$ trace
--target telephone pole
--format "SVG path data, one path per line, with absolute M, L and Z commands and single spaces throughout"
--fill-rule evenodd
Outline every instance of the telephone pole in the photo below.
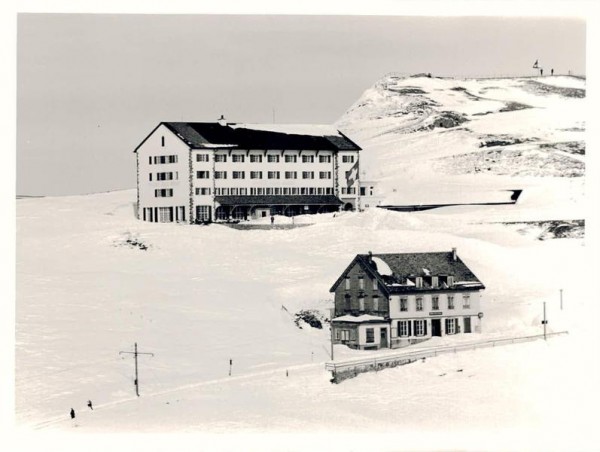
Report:
M 154 354 L 152 353 L 138 352 L 137 347 L 137 343 L 138 342 L 134 343 L 134 352 L 124 351 L 120 351 L 119 354 L 133 354 L 134 356 L 135 368 L 135 378 L 134 382 L 136 390 L 136 394 L 138 397 L 140 396 L 139 391 L 138 365 L 138 355 L 149 355 L 154 356 Z
M 542 320 L 544 335 L 544 340 L 546 340 L 546 326 L 548 322 L 546 318 L 546 302 L 543 302 L 543 322 Z

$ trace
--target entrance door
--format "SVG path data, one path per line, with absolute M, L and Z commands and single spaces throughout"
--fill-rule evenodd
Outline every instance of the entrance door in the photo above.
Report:
M 471 318 L 469 317 L 465 317 L 464 320 L 464 333 L 471 333 Z
M 433 319 L 431 320 L 432 330 L 432 336 L 440 336 L 441 338 L 441 319 Z
M 385 328 L 381 328 L 380 331 L 380 348 L 386 348 L 388 347 L 387 334 L 387 329 Z

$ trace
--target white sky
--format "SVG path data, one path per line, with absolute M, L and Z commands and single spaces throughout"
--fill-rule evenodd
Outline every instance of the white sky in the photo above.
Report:
M 356 99 L 379 78 L 391 71 L 406 73 L 429 72 L 441 76 L 533 75 L 532 63 L 538 58 L 548 71 L 553 67 L 556 73 L 585 73 L 585 22 L 584 18 L 343 16 L 207 15 L 177 15 L 21 14 L 18 18 L 17 55 L 18 123 L 17 146 L 17 195 L 55 195 L 78 194 L 135 187 L 134 148 L 159 121 L 215 121 L 222 113 L 233 122 L 327 123 L 335 122 Z

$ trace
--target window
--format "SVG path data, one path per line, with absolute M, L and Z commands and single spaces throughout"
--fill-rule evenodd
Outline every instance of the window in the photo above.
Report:
M 354 156 L 347 156 L 347 155 L 342 157 L 342 162 L 345 163 L 354 163 Z
M 200 205 L 196 206 L 196 219 L 202 221 L 209 221 L 210 219 L 210 211 L 211 207 L 209 206 L 203 205 Z
M 210 195 L 210 188 L 203 188 L 205 187 L 200 188 L 196 187 L 198 188 L 195 188 L 195 194 L 198 195 Z
M 250 174 L 250 178 L 253 179 L 262 179 L 262 172 L 260 171 L 251 171 Z
M 436 276 L 432 276 L 432 280 L 431 285 L 432 287 L 437 288 L 438 286 L 438 277 Z
M 457 332 L 457 320 L 459 319 L 452 319 L 449 318 L 445 319 L 445 327 L 446 333 L 447 335 L 456 334 Z
M 470 308 L 470 295 L 466 294 L 464 295 L 463 296 L 463 308 Z
M 227 179 L 227 172 L 225 171 L 215 171 L 214 174 L 214 178 L 217 179 Z
M 245 177 L 245 172 L 243 171 L 233 171 L 233 179 L 244 179 Z
M 251 154 L 250 157 L 250 162 L 253 163 L 262 163 L 262 155 Z
M 436 311 L 439 310 L 439 297 L 437 296 L 433 296 L 432 299 L 432 310 Z
M 238 188 L 230 188 L 230 195 L 238 195 Z
M 346 187 L 342 187 L 341 192 L 343 194 L 347 194 L 347 189 Z
M 173 180 L 173 172 L 160 172 L 156 174 L 156 180 L 159 181 L 169 180 Z
M 279 155 L 268 155 L 267 158 L 267 162 L 272 163 L 278 163 L 279 161 Z
M 426 334 L 425 331 L 425 320 L 416 320 L 414 321 L 415 329 L 415 335 L 418 336 L 423 336 Z
M 243 196 L 247 195 L 247 188 L 239 188 L 239 195 L 245 195 Z
M 363 276 L 359 276 L 358 279 L 359 283 L 359 287 L 361 290 L 364 289 L 364 278 Z
M 302 162 L 305 163 L 314 163 L 314 156 L 312 155 L 305 155 L 303 156 L 302 157 Z
M 153 160 L 154 164 L 156 164 L 177 163 L 177 155 L 169 155 L 165 156 L 155 156 Z
M 266 187 L 265 190 L 265 194 L 268 195 L 272 195 L 273 193 L 273 188 L 271 187 Z
M 295 171 L 286 171 L 285 174 L 285 178 L 288 179 L 297 179 L 297 172 Z
M 448 310 L 453 310 L 454 308 L 454 296 L 452 295 L 448 295 L 447 298 L 448 306 Z
M 375 296 L 373 298 L 373 311 L 379 311 L 379 297 Z
M 416 300 L 416 310 L 419 311 L 423 311 L 423 301 L 422 297 L 417 297 Z
M 374 343 L 374 328 L 367 328 L 366 331 L 366 342 L 369 343 Z
M 219 162 L 223 163 L 227 162 L 227 155 L 221 154 L 216 154 L 214 158 L 215 162 Z
M 327 156 L 319 156 L 319 162 L 322 163 L 331 163 L 331 156 L 329 155 L 325 155 Z
M 408 299 L 406 298 L 401 298 L 400 301 L 400 311 L 404 312 L 408 311 Z
M 158 221 L 161 222 L 172 222 L 173 220 L 173 212 L 172 207 L 159 207 L 158 210 Z
M 348 290 L 350 289 L 350 279 L 351 278 L 347 277 L 345 279 L 345 289 Z
M 331 172 L 326 172 L 322 171 L 318 173 L 320 174 L 319 175 L 320 179 L 331 179 Z
M 345 294 L 344 301 L 344 310 L 346 311 L 350 311 L 351 309 L 351 297 L 349 294 Z
M 341 340 L 344 341 L 349 341 L 350 339 L 350 330 L 341 330 Z
M 172 197 L 173 195 L 173 189 L 156 189 L 155 192 L 155 197 Z
M 366 195 L 366 191 L 365 187 L 360 187 L 360 196 L 364 196 Z
M 325 194 L 329 194 L 327 195 L 333 194 L 333 188 L 331 187 L 327 187 L 325 190 Z
M 314 179 L 314 172 L 310 171 L 303 171 L 302 176 L 303 179 Z
M 398 336 L 403 337 L 408 337 L 409 335 L 409 321 L 399 321 L 398 324 Z
M 149 156 L 149 163 L 151 166 L 152 162 L 152 158 L 153 157 Z
M 278 171 L 268 171 L 268 179 L 280 179 L 280 172 Z
M 152 181 L 152 177 L 153 177 L 152 173 L 149 173 L 149 181 Z
M 238 163 L 243 163 L 245 159 L 244 160 L 244 155 L 238 154 L 233 154 L 232 157 L 232 161 Z
M 364 301 L 364 297 L 359 297 L 359 311 L 364 312 L 365 308 Z
M 372 287 L 374 291 L 377 291 L 378 289 L 378 284 L 376 279 L 373 279 L 372 282 L 373 283 Z
M 422 288 L 423 286 L 423 278 L 421 277 L 416 277 L 416 279 L 415 284 L 417 288 Z
M 165 137 L 163 136 L 161 136 L 161 146 L 164 147 L 165 145 Z
M 315 193 L 315 189 L 314 187 L 310 187 L 308 190 L 309 195 L 314 195 Z
M 197 173 L 196 177 L 199 179 L 208 179 L 209 177 L 209 171 L 197 171 Z
M 449 287 L 454 285 L 454 277 L 452 276 L 448 276 L 447 279 L 447 284 Z
M 288 163 L 296 163 L 297 161 L 297 156 L 295 155 L 285 155 L 285 162 Z
M 199 162 L 209 162 L 209 155 L 207 154 L 197 154 L 196 157 L 196 161 Z

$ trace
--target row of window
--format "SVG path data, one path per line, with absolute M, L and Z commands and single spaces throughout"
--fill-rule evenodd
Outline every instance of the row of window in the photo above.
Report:
M 244 163 L 246 160 L 246 155 L 238 154 L 231 154 L 231 161 L 235 163 Z M 263 163 L 263 155 L 253 154 L 248 155 L 250 163 Z M 298 155 L 284 155 L 282 160 L 286 163 L 298 163 Z M 266 162 L 271 163 L 280 163 L 280 155 L 268 154 L 266 157 Z M 210 154 L 196 154 L 196 162 L 210 162 Z M 215 162 L 224 163 L 228 162 L 228 155 L 222 154 L 215 154 L 214 158 Z M 315 163 L 315 155 L 302 155 L 300 161 L 303 163 Z M 331 163 L 332 155 L 322 155 L 318 157 L 318 163 Z
M 218 187 L 214 189 L 214 196 L 250 196 L 263 195 L 333 195 L 333 187 L 257 187 L 247 188 L 225 187 Z M 211 189 L 207 187 L 195 187 L 195 195 L 211 195 Z
M 159 172 L 154 176 L 154 180 L 158 181 L 173 180 L 178 180 L 178 172 Z M 153 181 L 153 173 L 149 173 L 149 181 Z
M 281 171 L 269 171 L 265 172 L 261 171 L 250 171 L 249 173 L 250 179 L 263 179 L 263 174 L 266 173 L 268 179 L 281 179 Z M 228 171 L 214 171 L 213 176 L 214 179 L 228 179 Z M 246 171 L 232 171 L 232 179 L 246 179 Z M 197 171 L 196 174 L 197 179 L 210 179 L 210 171 Z M 284 174 L 285 179 L 298 179 L 298 171 L 285 171 Z M 302 179 L 315 179 L 315 171 L 302 171 Z M 328 171 L 319 171 L 319 179 L 332 179 L 332 172 Z
M 365 287 L 365 278 L 362 276 L 357 277 L 359 285 L 359 289 L 364 289 Z M 351 286 L 351 278 L 346 276 L 345 281 L 345 288 L 346 290 L 350 290 Z M 373 290 L 377 290 L 378 289 L 378 285 L 377 280 L 373 279 L 372 279 L 372 286 Z
M 149 163 L 150 165 L 155 164 L 177 163 L 178 159 L 178 155 L 163 155 L 161 156 L 150 156 L 149 159 Z
M 431 311 L 437 311 L 440 309 L 439 298 L 438 296 L 431 296 Z M 407 312 L 409 309 L 409 299 L 403 296 L 400 300 L 400 311 Z M 462 307 L 465 309 L 469 309 L 471 305 L 470 300 L 470 294 L 462 294 Z M 422 297 L 415 297 L 415 311 L 423 311 L 424 304 Z M 454 310 L 455 306 L 454 295 L 447 295 L 447 310 Z

